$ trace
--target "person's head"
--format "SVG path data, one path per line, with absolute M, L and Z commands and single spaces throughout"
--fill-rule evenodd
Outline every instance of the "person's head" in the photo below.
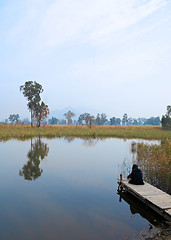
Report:
M 132 169 L 133 170 L 137 170 L 138 169 L 138 165 L 137 164 L 133 164 Z

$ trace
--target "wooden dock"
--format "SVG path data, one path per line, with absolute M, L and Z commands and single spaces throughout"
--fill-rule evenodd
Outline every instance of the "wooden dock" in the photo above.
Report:
M 121 178 L 118 183 L 119 185 L 119 190 L 125 189 L 124 190 L 129 192 L 144 203 L 155 211 L 163 217 L 168 221 L 171 222 L 171 195 L 168 194 L 157 188 L 153 186 L 148 183 L 144 182 L 146 184 L 142 185 L 137 185 L 129 184 L 127 179 L 123 179 Z

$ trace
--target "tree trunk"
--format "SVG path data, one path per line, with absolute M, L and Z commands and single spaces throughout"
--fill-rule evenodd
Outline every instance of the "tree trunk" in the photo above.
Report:
M 33 120 L 32 122 L 33 115 L 32 117 L 33 113 L 32 115 L 32 108 L 31 110 L 31 127 L 33 127 Z

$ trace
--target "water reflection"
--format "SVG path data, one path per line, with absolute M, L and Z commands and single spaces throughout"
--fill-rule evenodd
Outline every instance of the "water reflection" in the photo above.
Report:
M 34 143 L 32 139 L 31 140 L 31 147 L 27 155 L 28 159 L 29 159 L 27 163 L 23 166 L 22 170 L 19 171 L 19 175 L 22 176 L 24 176 L 24 179 L 32 181 L 32 180 L 36 180 L 39 176 L 40 177 L 43 171 L 40 167 L 40 162 L 48 155 L 49 149 L 48 145 L 41 140 L 40 137 L 36 139 L 35 138 Z
M 105 139 L 93 138 L 83 138 L 82 141 L 83 141 L 83 145 L 87 147 L 92 147 L 95 146 L 101 139 L 101 141 Z M 63 139 L 68 143 L 70 143 L 74 141 L 76 139 L 73 137 L 64 137 Z
M 75 140 L 75 138 L 73 137 L 64 137 L 64 140 L 69 143 Z
M 150 224 L 149 223 L 149 228 L 152 228 L 151 224 L 156 227 L 161 225 L 161 217 L 151 209 L 149 208 L 139 200 L 127 192 L 124 192 L 118 191 L 119 198 L 119 202 L 121 202 L 123 200 L 127 203 L 128 203 L 130 207 L 130 211 L 132 215 L 138 214 L 145 219 L 147 219 Z M 164 223 L 164 218 L 163 221 Z
M 144 228 L 150 228 L 144 214 L 144 205 L 138 211 L 135 205 L 139 205 L 135 200 L 129 203 L 127 199 L 122 196 L 122 201 L 120 204 L 116 190 L 117 186 L 118 166 L 125 157 L 125 162 L 131 163 L 132 158 L 132 154 L 130 150 L 131 140 L 124 141 L 121 139 L 105 139 L 104 141 L 95 139 L 88 140 L 82 139 L 76 139 L 67 143 L 63 138 L 47 139 L 34 138 L 33 140 L 23 142 L 14 140 L 0 144 L 0 156 L 1 162 L 0 175 L 1 179 L 0 184 L 1 199 L 0 234 L 0 239 L 23 239 L 27 240 L 32 239 L 57 239 L 63 240 L 70 239 L 109 240 L 118 239 L 116 240 L 130 239 Z M 49 160 L 46 165 L 44 163 L 47 155 Z M 150 222 L 155 225 L 155 216 Z M 42 173 L 46 166 L 46 173 L 41 177 Z M 150 210 L 147 219 L 152 215 Z M 24 179 L 32 181 L 31 185 L 29 181 L 23 181 Z
M 88 139 L 84 139 L 83 145 L 87 147 L 92 147 L 96 145 L 98 143 L 99 139 L 97 138 L 94 139 L 92 138 Z

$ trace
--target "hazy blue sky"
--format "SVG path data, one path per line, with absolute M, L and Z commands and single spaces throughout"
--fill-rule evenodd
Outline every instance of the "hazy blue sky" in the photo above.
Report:
M 14 0 L 0 0 L 0 79 L 1 83 L 0 106 L 0 120 L 7 118 L 12 113 L 17 113 L 22 117 L 29 116 L 26 100 L 18 88 L 27 80 L 38 81 L 44 87 L 43 99 L 49 106 L 50 110 L 61 109 L 68 106 L 90 108 L 107 113 L 108 117 L 114 116 L 121 117 L 126 112 L 129 117 L 140 117 L 160 116 L 166 113 L 166 106 L 171 103 L 171 1 L 167 0 Z

